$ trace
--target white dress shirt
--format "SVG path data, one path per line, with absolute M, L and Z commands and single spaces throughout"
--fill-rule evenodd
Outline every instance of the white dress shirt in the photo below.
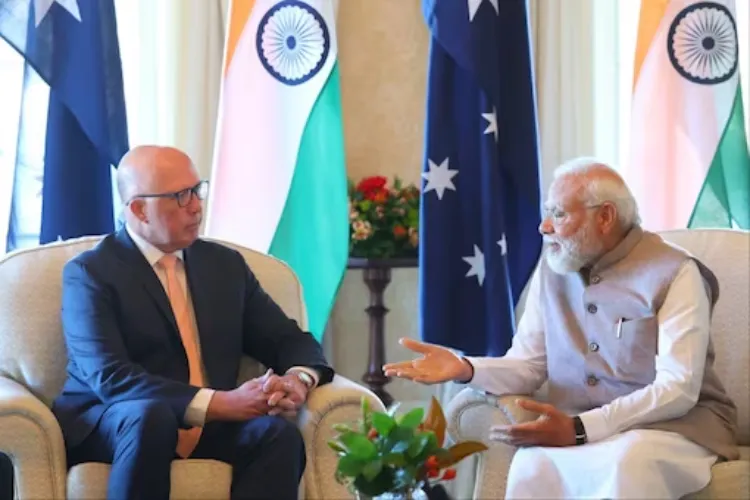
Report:
M 208 408 L 215 390 L 208 388 L 201 388 L 187 407 L 184 419 L 190 426 L 204 426 Z M 126 230 L 155 272 L 166 292 L 167 288 L 166 272 L 162 266 L 156 265 L 165 254 L 160 250 L 135 233 L 130 227 L 126 225 Z M 190 315 L 194 325 L 194 331 L 197 337 L 198 329 L 185 271 L 183 250 L 179 250 L 173 254 L 178 258 L 176 269 L 177 278 L 185 294 L 190 311 Z M 314 378 L 313 387 L 317 386 L 319 379 L 318 371 L 305 367 L 295 367 L 289 369 L 287 373 L 294 370 L 304 371 Z M 201 368 L 204 374 L 205 381 L 205 367 L 201 358 Z M 200 352 L 200 338 L 196 338 L 196 343 Z
M 656 376 L 652 383 L 625 396 L 620 397 L 601 407 L 580 414 L 589 442 L 599 441 L 637 425 L 680 417 L 696 404 L 702 383 L 710 330 L 710 305 L 702 277 L 695 262 L 688 260 L 680 269 L 672 284 L 657 315 L 659 327 L 658 340 L 658 353 L 655 360 Z M 505 356 L 496 358 L 480 357 L 467 357 L 476 370 L 470 385 L 493 394 L 530 394 L 539 389 L 547 377 L 547 357 L 540 290 L 540 279 L 538 269 L 532 278 L 524 311 L 511 347 Z

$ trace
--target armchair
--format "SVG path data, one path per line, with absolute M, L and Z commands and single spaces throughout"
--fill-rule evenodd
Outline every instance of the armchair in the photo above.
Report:
M 62 433 L 50 407 L 65 381 L 66 353 L 60 322 L 62 266 L 71 258 L 96 244 L 100 237 L 85 237 L 12 253 L 0 259 L 0 401 L 0 451 L 11 457 L 14 471 L 15 499 L 105 498 L 110 465 L 94 463 L 79 464 L 68 471 Z M 335 481 L 336 457 L 325 444 L 335 436 L 331 428 L 334 423 L 354 421 L 359 417 L 361 398 L 366 396 L 374 407 L 383 410 L 383 405 L 371 391 L 337 374 L 332 382 L 314 390 L 297 420 L 306 443 L 307 465 L 300 489 L 300 497 L 309 499 L 349 498 L 347 490 Z M 306 327 L 307 321 L 300 283 L 291 269 L 281 261 L 254 251 L 223 242 L 241 252 L 265 289 L 288 315 Z M 172 497 L 181 499 L 200 498 L 229 498 L 231 470 L 228 464 L 212 460 L 175 460 L 172 466 Z M 238 383 L 263 373 L 263 368 L 251 358 L 244 358 Z
M 738 407 L 740 459 L 713 465 L 711 482 L 701 491 L 688 497 L 692 499 L 729 499 L 750 498 L 750 314 L 748 308 L 750 301 L 750 232 L 734 230 L 699 229 L 668 231 L 661 233 L 666 240 L 687 250 L 700 259 L 716 274 L 720 284 L 720 296 L 713 315 L 711 333 L 716 353 L 715 368 L 726 389 Z M 533 420 L 537 417 L 513 403 L 519 396 L 507 395 L 496 398 L 467 387 L 452 399 L 446 410 L 450 435 L 457 439 L 476 439 L 484 441 L 491 448 L 479 457 L 474 473 L 474 498 L 504 499 L 510 462 L 515 452 L 515 448 L 501 443 L 488 442 L 487 433 L 491 425 L 505 425 Z M 544 387 L 533 398 L 544 401 Z

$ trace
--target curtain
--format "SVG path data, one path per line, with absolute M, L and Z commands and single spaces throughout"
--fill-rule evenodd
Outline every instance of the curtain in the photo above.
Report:
M 131 146 L 148 143 L 175 146 L 190 155 L 203 178 L 210 178 L 215 128 L 222 72 L 224 39 L 229 0 L 116 0 L 118 26 L 124 77 Z
M 531 33 L 537 91 L 539 132 L 542 168 L 543 198 L 551 181 L 553 169 L 560 163 L 575 156 L 595 154 L 595 103 L 593 98 L 595 87 L 595 51 L 594 0 L 529 0 Z

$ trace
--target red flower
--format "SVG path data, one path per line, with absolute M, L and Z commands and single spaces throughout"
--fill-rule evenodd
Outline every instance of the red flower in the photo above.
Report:
M 400 225 L 396 225 L 393 229 L 393 233 L 395 237 L 400 239 L 401 238 L 405 237 L 407 233 L 407 231 L 404 227 Z
M 364 198 L 370 199 L 368 195 L 369 195 L 374 191 L 378 191 L 382 190 L 385 186 L 387 182 L 386 177 L 380 176 L 371 176 L 361 180 L 356 187 L 356 190 L 362 193 L 366 197 Z
M 371 428 L 368 433 L 368 438 L 371 440 L 373 440 L 378 437 L 378 433 L 376 429 L 375 428 Z
M 426 468 L 431 469 L 437 469 L 439 466 L 439 462 L 437 457 L 433 455 L 429 457 L 428 458 L 425 463 Z
M 376 203 L 385 203 L 390 195 L 389 190 L 382 188 L 380 189 L 371 191 L 365 195 L 366 198 L 371 200 Z
M 456 470 L 452 468 L 450 468 L 445 470 L 443 475 L 442 478 L 444 480 L 451 480 L 455 478 L 456 476 Z

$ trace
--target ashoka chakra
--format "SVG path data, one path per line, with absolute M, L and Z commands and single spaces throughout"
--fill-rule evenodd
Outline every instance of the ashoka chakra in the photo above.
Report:
M 321 69 L 327 58 L 330 47 L 330 39 L 328 29 L 322 16 L 311 6 L 298 0 L 284 0 L 274 5 L 261 19 L 256 38 L 257 50 L 262 64 L 270 74 L 280 81 L 289 85 L 298 85 L 312 78 Z
M 692 4 L 681 11 L 675 18 L 670 27 L 667 40 L 667 48 L 670 60 L 677 71 L 689 81 L 700 84 L 716 84 L 724 82 L 731 78 L 736 72 L 738 63 L 738 46 L 736 25 L 731 13 L 725 6 L 711 1 Z

